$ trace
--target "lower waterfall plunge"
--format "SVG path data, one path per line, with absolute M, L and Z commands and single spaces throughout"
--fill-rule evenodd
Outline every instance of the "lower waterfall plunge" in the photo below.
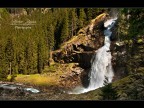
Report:
M 79 94 L 84 93 L 89 91 L 94 90 L 100 87 L 104 86 L 104 82 L 107 77 L 108 84 L 109 83 L 112 81 L 114 75 L 111 63 L 111 58 L 112 58 L 110 50 L 110 46 L 111 40 L 110 42 L 110 37 L 112 33 L 110 29 L 113 27 L 117 18 L 112 18 L 108 20 L 104 23 L 104 25 L 106 29 L 107 30 L 104 30 L 105 39 L 104 46 L 98 49 L 95 54 L 94 57 L 91 67 L 91 69 L 89 75 L 89 81 L 90 79 L 89 86 L 86 88 L 78 87 L 73 90 L 73 91 L 67 93 L 72 94 Z

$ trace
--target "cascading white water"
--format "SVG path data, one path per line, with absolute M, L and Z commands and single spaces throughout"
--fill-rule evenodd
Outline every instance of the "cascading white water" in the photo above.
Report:
M 104 46 L 97 50 L 97 53 L 95 54 L 95 58 L 92 64 L 91 70 L 90 73 L 90 83 L 88 89 L 87 87 L 88 91 L 96 89 L 100 87 L 104 86 L 105 77 L 106 78 L 108 79 L 108 83 L 110 83 L 112 80 L 114 75 L 111 63 L 111 57 L 112 59 L 111 52 L 108 50 L 110 50 L 110 46 L 111 40 L 110 42 L 110 37 L 112 33 L 110 29 L 113 27 L 116 19 L 109 19 L 111 20 L 107 20 L 104 24 L 104 25 L 107 29 L 104 31 L 105 39 Z
M 110 37 L 112 33 L 110 29 L 113 27 L 117 18 L 112 18 L 108 20 L 104 23 L 104 25 L 106 29 L 107 30 L 104 30 L 105 39 L 104 46 L 102 47 L 96 51 L 94 59 L 92 63 L 91 70 L 89 75 L 90 81 L 88 88 L 79 88 L 81 87 L 76 88 L 71 92 L 68 93 L 71 94 L 77 94 L 84 93 L 89 91 L 94 90 L 100 87 L 104 86 L 104 82 L 107 77 L 108 84 L 109 83 L 112 81 L 114 75 L 111 63 L 111 57 L 112 59 L 111 52 L 108 50 L 110 50 L 110 46 L 111 40 L 110 42 Z

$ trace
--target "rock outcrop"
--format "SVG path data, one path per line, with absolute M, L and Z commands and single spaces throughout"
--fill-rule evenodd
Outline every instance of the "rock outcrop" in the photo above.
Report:
M 77 36 L 73 36 L 73 38 L 67 42 L 66 42 L 62 45 L 60 49 L 52 52 L 52 57 L 55 62 L 64 63 L 79 63 L 79 66 L 85 69 L 90 68 L 91 60 L 91 59 L 94 54 L 96 50 L 103 46 L 104 42 L 104 34 L 103 36 L 104 24 L 103 26 L 105 19 L 106 21 L 107 15 L 108 14 L 104 13 L 102 14 L 101 14 L 91 21 L 89 25 L 79 30 L 78 34 Z

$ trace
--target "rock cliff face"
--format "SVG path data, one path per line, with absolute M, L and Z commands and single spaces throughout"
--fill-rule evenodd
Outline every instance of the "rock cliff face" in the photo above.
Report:
M 104 28 L 103 24 L 107 17 L 107 15 L 108 14 L 104 13 L 102 14 L 101 14 L 91 21 L 90 24 L 83 28 L 79 30 L 77 36 L 75 36 L 70 40 L 62 45 L 60 49 L 52 52 L 52 57 L 55 62 L 64 63 L 79 63 L 79 66 L 85 69 L 90 68 L 91 60 L 92 57 L 96 50 L 103 46 L 104 42 L 104 37 L 103 32 Z
M 136 73 L 139 67 L 144 67 L 144 61 L 143 56 L 144 58 L 143 54 L 144 52 L 143 48 L 144 50 L 144 36 L 139 36 L 141 37 L 138 37 L 134 39 L 128 40 L 130 41 L 126 40 L 121 42 L 113 42 L 112 45 L 112 49 L 111 47 L 112 53 L 112 57 L 113 55 L 112 62 L 115 74 L 115 76 L 114 80 L 123 78 L 124 77 L 128 75 Z

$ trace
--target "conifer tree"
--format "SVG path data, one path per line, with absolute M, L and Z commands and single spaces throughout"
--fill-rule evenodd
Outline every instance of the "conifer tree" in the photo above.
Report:
M 9 67 L 6 67 L 5 55 L 3 49 L 2 45 L 0 45 L 0 81 L 4 81 L 8 78 L 7 77 L 9 73 L 5 70 Z
M 62 43 L 63 42 L 66 40 L 67 40 L 67 38 L 69 35 L 69 30 L 68 25 L 69 27 L 68 22 L 69 24 L 68 17 L 68 13 L 67 9 L 65 9 L 63 10 L 64 14 L 63 12 L 64 17 L 62 23 L 62 25 L 61 38 L 60 38 Z
M 106 85 L 100 90 L 102 90 L 102 94 L 101 95 L 103 98 L 103 100 L 114 100 L 118 98 L 117 92 L 113 89 L 112 84 L 113 83 L 108 83 L 108 79 L 109 78 L 105 77 L 104 85 Z
M 85 8 L 80 8 L 79 11 L 79 28 L 82 28 L 84 26 L 86 19 L 86 15 L 84 9 Z
M 77 26 L 78 24 L 77 25 L 78 21 L 78 18 L 76 13 L 76 9 L 74 8 L 73 7 L 70 11 L 69 18 L 69 33 L 71 34 L 68 34 L 72 37 L 74 35 L 76 35 Z
M 38 47 L 37 50 L 37 57 L 38 55 L 37 60 L 38 58 L 37 63 L 37 69 L 39 74 L 42 73 L 43 65 L 43 58 L 42 49 L 42 45 L 41 40 L 40 40 L 37 47 Z
M 88 21 L 92 19 L 93 17 L 93 8 L 87 8 L 86 11 L 87 9 L 86 13 L 87 19 Z
M 7 43 L 5 47 L 5 54 L 6 62 L 8 63 L 9 67 L 9 73 L 11 76 L 12 72 L 12 61 L 14 61 L 14 50 L 12 40 L 11 38 L 8 38 Z

